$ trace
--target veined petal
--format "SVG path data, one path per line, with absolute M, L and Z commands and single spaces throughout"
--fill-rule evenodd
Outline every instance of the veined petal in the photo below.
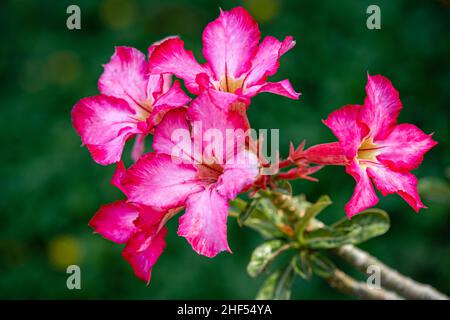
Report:
M 417 212 L 422 208 L 426 208 L 420 199 L 417 188 L 417 178 L 412 174 L 408 172 L 397 172 L 381 165 L 375 165 L 368 167 L 367 171 L 369 175 L 373 180 L 378 190 L 385 196 L 388 194 L 397 193 Z
M 256 21 L 249 15 L 245 9 L 240 6 L 229 11 L 221 11 L 219 17 L 207 25 L 203 33 L 203 53 L 217 80 L 221 80 L 228 77 L 238 78 L 251 67 L 251 60 L 255 55 L 260 37 L 260 32 Z
M 152 268 L 162 253 L 166 245 L 165 242 L 165 237 L 167 233 L 166 227 L 163 227 L 160 231 L 156 233 L 156 226 L 153 230 L 145 232 L 139 232 L 132 237 L 125 247 L 122 253 L 124 259 L 130 263 L 136 276 L 148 284 L 150 281 Z
M 217 186 L 217 191 L 229 200 L 234 199 L 241 191 L 250 186 L 256 181 L 259 171 L 259 162 L 257 156 L 252 152 L 244 150 L 239 153 L 234 157 L 227 159 L 227 162 L 224 166 L 224 172 L 219 178 Z
M 361 143 L 363 138 L 368 134 L 368 128 L 358 121 L 359 112 L 361 107 L 358 105 L 347 105 L 331 113 L 327 119 L 328 120 L 323 121 L 325 125 L 327 125 L 338 139 L 346 157 L 350 160 L 354 158 Z
M 365 168 L 359 166 L 355 159 L 350 165 L 346 167 L 346 172 L 351 175 L 352 175 L 356 182 L 354 192 L 349 202 L 346 204 L 345 209 L 348 217 L 350 218 L 354 215 L 364 210 L 374 206 L 378 203 L 378 199 L 374 190 L 373 186 L 367 173 Z
M 135 113 L 125 100 L 103 95 L 99 95 L 82 99 L 75 105 L 72 111 L 72 121 L 75 129 L 82 139 L 83 144 L 87 145 L 95 161 L 101 164 L 108 164 L 119 161 L 122 151 L 124 143 L 129 139 L 132 134 L 139 133 L 137 126 L 138 121 L 135 117 Z
M 104 65 L 104 71 L 99 80 L 98 84 L 100 92 L 103 94 L 112 96 L 126 100 L 134 109 L 139 108 L 137 104 L 147 101 L 147 91 L 148 69 L 145 55 L 136 48 L 120 46 L 115 48 L 115 52 L 109 62 Z
M 372 76 L 368 75 L 368 81 L 366 87 L 367 96 L 363 106 L 360 111 L 360 120 L 366 124 L 370 130 L 371 136 L 376 140 L 385 138 L 396 123 L 397 118 L 402 106 L 397 90 L 392 85 L 388 79 L 380 75 Z
M 89 226 L 93 228 L 98 233 L 108 240 L 121 244 L 126 243 L 137 229 L 134 224 L 134 220 L 136 220 L 139 214 L 138 208 L 132 204 L 126 203 L 126 200 L 122 200 L 106 205 L 102 206 L 90 221 Z
M 380 153 L 377 157 L 378 160 L 386 164 L 394 170 L 404 170 L 409 171 L 417 168 L 423 160 L 423 155 L 438 143 L 417 127 L 411 124 L 401 124 L 395 126 L 387 138 L 380 141 L 376 141 L 377 146 L 380 148 Z
M 313 146 L 309 148 L 303 152 L 303 156 L 310 162 L 317 164 L 324 165 L 344 165 L 348 162 L 345 156 L 344 151 L 339 142 L 334 142 L 330 143 L 326 143 Z
M 129 168 L 122 180 L 122 186 L 130 201 L 150 206 L 168 209 L 178 207 L 183 205 L 190 194 L 203 190 L 196 178 L 197 170 L 193 165 L 174 162 L 170 155 L 154 153 L 150 153 L 142 156 L 134 165 Z
M 226 224 L 229 206 L 227 200 L 222 196 L 213 188 L 209 188 L 201 192 L 190 195 L 186 203 L 186 212 L 180 219 L 178 233 L 179 236 L 185 237 L 195 251 L 199 254 L 209 257 L 214 257 L 220 252 L 226 250 L 231 251 L 227 242 L 227 228 Z
M 183 79 L 188 90 L 194 94 L 198 94 L 198 86 L 196 82 L 196 75 L 203 73 L 209 74 L 209 70 L 198 63 L 193 55 L 191 51 L 185 50 L 183 41 L 178 38 L 169 38 L 157 46 L 154 50 L 149 59 L 149 69 L 151 74 L 165 74 L 170 73 L 174 74 L 178 77 Z
M 245 85 L 249 87 L 266 81 L 266 78 L 275 74 L 279 66 L 279 57 L 292 48 L 295 44 L 295 42 L 291 36 L 286 37 L 282 43 L 274 37 L 268 35 L 261 43 L 255 56 L 252 60 L 251 68 L 245 79 Z
M 292 86 L 288 79 L 286 79 L 278 82 L 266 82 L 262 84 L 258 85 L 254 85 L 243 90 L 243 95 L 249 98 L 254 96 L 259 93 L 266 92 L 272 93 L 287 97 L 293 99 L 297 100 L 301 94 L 295 91 Z

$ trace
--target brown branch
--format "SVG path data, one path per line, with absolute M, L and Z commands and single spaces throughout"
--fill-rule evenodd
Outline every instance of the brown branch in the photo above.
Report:
M 429 285 L 423 284 L 401 274 L 395 270 L 389 267 L 377 259 L 366 252 L 352 245 L 345 245 L 332 252 L 360 271 L 366 274 L 368 267 L 374 265 L 378 266 L 381 272 L 381 283 L 383 287 L 396 292 L 407 299 L 424 300 L 447 300 L 450 298 Z
M 324 279 L 331 287 L 344 293 L 350 295 L 354 296 L 361 299 L 372 300 L 403 300 L 403 298 L 395 293 L 381 288 L 373 288 L 369 287 L 366 283 L 357 281 L 346 274 L 340 270 L 336 269 L 331 276 Z

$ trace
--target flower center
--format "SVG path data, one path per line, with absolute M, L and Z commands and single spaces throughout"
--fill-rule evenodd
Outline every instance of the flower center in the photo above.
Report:
M 228 76 L 225 76 L 220 82 L 220 89 L 223 91 L 231 93 L 235 93 L 237 89 L 238 89 L 242 88 L 243 84 L 243 79 L 234 79 Z
M 363 141 L 358 150 L 357 155 L 357 159 L 360 160 L 365 160 L 375 162 L 377 161 L 376 156 L 380 153 L 378 152 L 379 148 L 375 143 L 374 143 L 372 138 L 368 138 Z
M 198 179 L 203 181 L 208 184 L 215 183 L 219 178 L 222 174 L 224 170 L 222 166 L 220 164 L 213 162 L 212 164 L 210 161 L 205 163 L 200 164 L 197 168 L 198 169 L 197 176 Z

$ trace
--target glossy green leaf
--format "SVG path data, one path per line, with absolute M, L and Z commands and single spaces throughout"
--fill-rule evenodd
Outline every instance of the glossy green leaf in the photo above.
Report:
M 292 196 L 293 192 L 292 186 L 289 181 L 285 180 L 281 180 L 277 182 L 277 186 L 274 192 L 276 192 L 287 195 Z
M 325 195 L 320 197 L 316 203 L 310 205 L 310 206 L 306 208 L 304 217 L 299 221 L 296 227 L 295 232 L 297 238 L 300 242 L 304 242 L 304 235 L 303 235 L 306 228 L 312 219 L 316 217 L 319 213 L 332 203 L 331 199 L 327 196 Z
M 247 271 L 251 277 L 255 277 L 257 276 L 267 269 L 270 264 L 276 257 L 279 254 L 283 251 L 289 248 L 289 245 L 285 242 L 281 240 L 270 240 L 257 247 L 253 252 L 249 263 L 247 267 Z
M 322 228 L 311 231 L 304 234 L 305 245 L 309 248 L 314 249 L 327 249 L 339 247 L 346 244 L 358 244 L 366 241 L 372 238 L 383 234 L 388 231 L 390 225 L 389 218 L 386 212 L 378 209 L 370 209 L 355 216 L 350 220 L 345 218 L 328 227 L 326 226 Z
M 310 260 L 312 271 L 319 276 L 325 278 L 327 278 L 332 275 L 332 274 L 336 269 L 336 267 L 333 262 L 324 256 L 318 253 L 314 253 L 310 255 Z
M 291 295 L 291 290 L 294 280 L 294 271 L 290 263 L 289 265 L 282 269 L 275 272 L 268 277 L 261 287 L 256 297 L 257 300 L 289 300 Z
M 248 203 L 244 210 L 242 210 L 239 214 L 237 218 L 238 223 L 241 227 L 245 224 L 244 223 L 250 216 L 255 210 L 257 206 L 260 199 L 259 197 L 256 197 L 249 202 L 251 203 Z

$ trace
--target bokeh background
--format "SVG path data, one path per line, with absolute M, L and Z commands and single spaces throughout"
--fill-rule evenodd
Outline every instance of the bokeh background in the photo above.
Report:
M 149 288 L 134 276 L 130 267 L 120 256 L 121 247 L 93 234 L 87 223 L 99 207 L 123 196 L 108 183 L 115 168 L 96 165 L 71 127 L 70 110 L 79 98 L 97 94 L 97 80 L 102 71 L 101 64 L 108 61 L 116 45 L 134 46 L 145 52 L 152 42 L 173 34 L 181 35 L 190 49 L 201 59 L 201 33 L 206 24 L 218 15 L 219 7 L 226 9 L 239 5 L 246 7 L 260 23 L 262 34 L 280 37 L 293 35 L 298 45 L 282 58 L 276 80 L 289 78 L 296 89 L 304 93 L 298 101 L 263 93 L 255 98 L 248 114 L 254 128 L 280 128 L 282 153 L 287 154 L 289 140 L 299 143 L 306 138 L 308 145 L 334 140 L 332 134 L 321 122 L 331 111 L 350 103 L 363 103 L 366 72 L 388 76 L 400 92 L 404 106 L 399 121 L 415 123 L 426 132 L 434 132 L 439 145 L 430 152 L 416 174 L 421 178 L 420 190 L 428 209 L 417 215 L 397 196 L 384 197 L 378 206 L 390 212 L 392 227 L 386 235 L 368 242 L 363 247 L 404 273 L 450 294 L 450 235 L 449 192 L 450 165 L 449 142 L 450 60 L 450 1 L 372 0 L 313 1 L 279 0 L 217 1 L 207 0 L 165 0 L 39 1 L 2 1 L 0 12 L 1 47 L 0 52 L 1 97 L 0 122 L 1 149 L 0 236 L 0 298 L 41 298 L 234 299 L 252 299 L 264 279 L 250 279 L 245 270 L 250 253 L 262 240 L 253 230 L 239 228 L 234 220 L 229 220 L 229 240 L 233 255 L 224 253 L 212 260 L 195 254 L 184 239 L 176 236 L 177 220 L 170 221 L 167 248 L 154 268 L 152 281 Z M 306 193 L 312 201 L 322 194 L 329 194 L 335 203 L 320 216 L 327 222 L 344 217 L 343 207 L 352 193 L 354 182 L 340 167 L 325 168 L 315 175 L 321 183 L 302 181 L 294 183 L 295 192 Z M 293 299 L 347 298 L 329 288 L 321 279 L 314 278 L 309 282 L 297 279 L 294 286 Z M 70 264 L 78 264 L 82 271 L 82 290 L 67 290 L 65 268 Z M 382 30 L 366 29 L 366 9 L 372 3 L 381 7 Z M 80 5 L 82 30 L 66 29 L 66 8 L 72 4 Z

